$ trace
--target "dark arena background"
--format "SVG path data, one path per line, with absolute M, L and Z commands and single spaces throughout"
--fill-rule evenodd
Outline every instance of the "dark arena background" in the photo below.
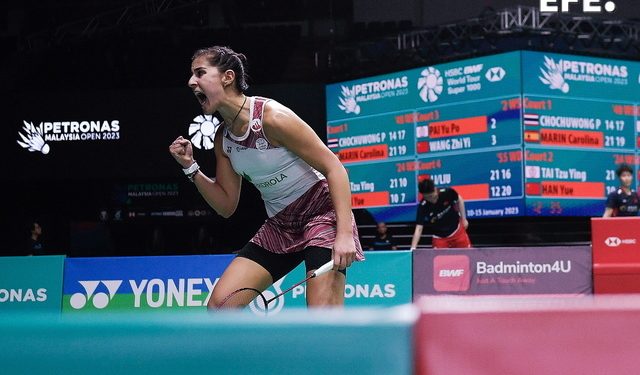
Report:
M 275 373 L 440 374 L 637 374 L 640 326 L 640 223 L 637 191 L 640 179 L 640 2 L 636 0 L 387 0 L 138 0 L 16 0 L 0 3 L 0 143 L 4 152 L 0 217 L 0 361 L 13 373 L 69 372 L 74 373 Z M 284 104 L 306 121 L 345 167 L 350 180 L 352 208 L 366 259 L 348 268 L 344 309 L 306 309 L 304 284 L 265 306 L 253 301 L 245 313 L 204 311 L 222 272 L 268 218 L 259 190 L 244 179 L 237 211 L 226 220 L 210 207 L 167 150 L 179 135 L 194 143 L 194 157 L 206 175 L 216 176 L 216 158 L 207 132 L 223 118 L 218 113 L 205 116 L 188 83 L 193 52 L 214 45 L 227 46 L 248 57 L 249 96 L 265 96 Z M 459 192 L 464 204 L 471 248 L 434 249 L 436 242 L 427 220 L 416 246 L 412 246 L 423 179 Z M 264 292 L 275 296 L 305 276 L 301 265 Z M 627 196 L 616 171 L 628 165 L 632 181 Z M 31 239 L 35 222 L 42 228 L 37 240 Z M 111 368 L 99 361 L 106 357 L 116 362 Z M 390 237 L 377 233 L 383 221 Z M 609 206 L 616 217 L 602 218 Z M 622 203 L 608 206 L 614 195 Z

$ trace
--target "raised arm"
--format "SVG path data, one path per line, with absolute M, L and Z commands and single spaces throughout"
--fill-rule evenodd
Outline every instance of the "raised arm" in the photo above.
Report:
M 194 177 L 193 181 L 199 191 L 207 203 L 220 215 L 226 218 L 230 217 L 235 211 L 237 207 L 239 199 L 242 178 L 233 170 L 229 159 L 224 153 L 222 149 L 222 136 L 223 126 L 220 126 L 215 136 L 214 143 L 214 151 L 216 158 L 216 177 L 213 179 L 207 177 L 200 169 Z M 185 169 L 189 167 L 194 163 L 192 146 L 190 141 L 179 136 L 169 147 L 169 151 L 179 164 Z

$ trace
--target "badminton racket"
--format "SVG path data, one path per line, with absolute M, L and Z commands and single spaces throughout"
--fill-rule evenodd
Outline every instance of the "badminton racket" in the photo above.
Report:
M 255 300 L 257 305 L 267 314 L 269 305 L 271 303 L 300 285 L 304 284 L 311 279 L 326 273 L 331 270 L 332 270 L 334 265 L 333 260 L 331 260 L 320 267 L 307 277 L 272 297 L 268 299 L 261 290 L 247 287 L 238 289 L 228 295 L 218 306 L 219 309 L 226 309 L 244 307 L 248 305 Z

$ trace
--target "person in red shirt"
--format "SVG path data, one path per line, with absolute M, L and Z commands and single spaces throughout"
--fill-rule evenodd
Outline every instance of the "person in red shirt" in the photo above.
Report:
M 417 208 L 416 226 L 412 240 L 411 249 L 417 248 L 425 224 L 433 235 L 433 248 L 471 248 L 471 243 L 466 230 L 468 226 L 463 198 L 453 188 L 437 188 L 432 179 L 425 179 L 419 183 L 419 190 L 423 197 Z

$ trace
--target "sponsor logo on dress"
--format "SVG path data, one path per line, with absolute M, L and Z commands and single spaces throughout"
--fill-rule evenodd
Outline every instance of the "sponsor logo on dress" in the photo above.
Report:
M 261 151 L 267 150 L 268 148 L 268 142 L 263 138 L 258 138 L 256 141 L 256 148 Z

